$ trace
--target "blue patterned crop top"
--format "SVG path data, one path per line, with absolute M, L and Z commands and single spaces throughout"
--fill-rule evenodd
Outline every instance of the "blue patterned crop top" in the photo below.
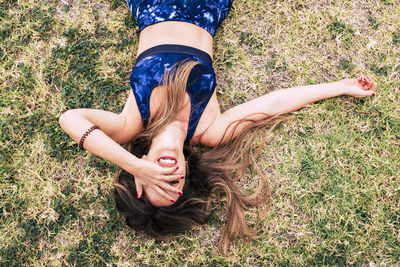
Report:
M 187 84 L 186 90 L 190 98 L 190 113 L 186 141 L 190 141 L 194 134 L 200 119 L 216 87 L 216 80 L 211 58 L 206 52 L 188 46 L 176 45 L 161 45 L 150 48 L 139 55 L 130 76 L 130 83 L 142 119 L 143 127 L 146 128 L 150 118 L 150 98 L 152 90 L 161 84 L 163 80 L 165 71 L 170 69 L 178 62 L 186 60 L 191 60 L 200 62 L 200 64 L 194 67 L 189 76 Z
M 213 37 L 217 29 L 228 14 L 233 1 L 234 0 L 127 0 L 128 6 L 139 26 L 140 31 L 146 27 L 164 21 L 182 21 L 194 24 L 208 31 Z

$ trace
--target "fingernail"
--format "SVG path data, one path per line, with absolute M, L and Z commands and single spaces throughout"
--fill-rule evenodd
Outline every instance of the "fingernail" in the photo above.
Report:
M 186 177 L 182 176 L 179 178 L 183 179 Z
M 176 167 L 176 170 L 180 169 L 178 168 L 180 167 Z
M 178 193 L 181 197 L 183 194 L 183 192 L 178 192 Z
M 137 194 L 137 199 L 139 199 L 139 194 Z
M 173 204 L 175 201 L 171 199 L 172 200 L 170 200 Z
M 375 96 L 375 93 L 373 91 L 372 96 Z

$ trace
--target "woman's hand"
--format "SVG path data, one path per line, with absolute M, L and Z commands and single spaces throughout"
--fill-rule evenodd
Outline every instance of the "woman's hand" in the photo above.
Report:
M 340 81 L 343 85 L 345 93 L 343 94 L 348 95 L 355 97 L 360 97 L 358 98 L 369 96 L 375 96 L 375 92 L 374 92 L 377 86 L 377 83 L 373 82 L 366 78 L 360 77 L 356 79 L 345 79 L 341 81 Z
M 135 177 L 135 182 L 137 193 L 137 198 L 140 198 L 143 192 L 143 186 L 150 186 L 163 197 L 168 200 L 174 202 L 174 198 L 167 194 L 165 191 L 166 190 L 177 193 L 181 195 L 183 193 L 177 188 L 172 186 L 169 182 L 180 179 L 184 179 L 184 176 L 180 175 L 172 174 L 179 168 L 177 167 L 165 168 L 153 162 L 146 160 L 146 156 L 143 156 L 142 159 L 138 159 L 135 167 L 130 171 Z

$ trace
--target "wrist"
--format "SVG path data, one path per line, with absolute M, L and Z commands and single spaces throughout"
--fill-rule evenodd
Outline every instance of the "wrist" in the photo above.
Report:
M 347 87 L 344 81 L 345 80 L 339 80 L 341 81 L 337 81 L 338 85 L 337 87 L 338 89 L 338 96 L 344 95 L 348 95 L 348 92 Z
M 125 166 L 121 166 L 122 168 L 132 174 L 136 173 L 135 172 L 135 170 L 137 170 L 140 165 L 139 161 L 141 160 L 132 154 L 128 152 L 129 154 L 129 155 L 126 159 L 123 165 Z

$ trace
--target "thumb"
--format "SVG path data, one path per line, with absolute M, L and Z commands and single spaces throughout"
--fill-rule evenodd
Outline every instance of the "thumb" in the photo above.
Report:
M 138 200 L 140 198 L 143 192 L 143 190 L 142 185 L 138 183 L 135 181 L 136 188 L 137 194 L 137 196 L 136 196 Z
M 365 91 L 367 97 L 368 96 L 375 96 L 376 95 L 374 91 L 370 90 L 369 91 Z

